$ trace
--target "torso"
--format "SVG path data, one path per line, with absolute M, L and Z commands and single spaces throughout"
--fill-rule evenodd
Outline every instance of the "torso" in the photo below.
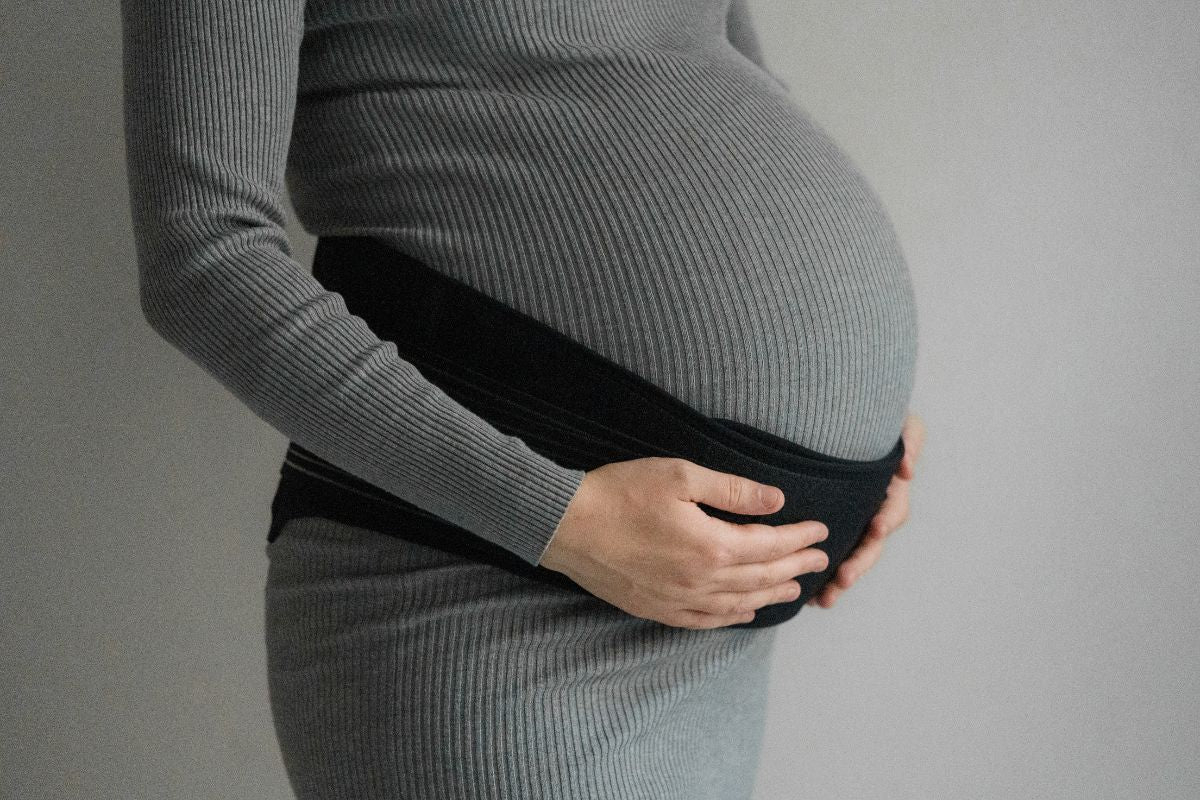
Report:
M 308 3 L 296 119 L 287 175 L 292 201 L 306 230 L 314 234 L 372 234 L 564 332 L 654 382 L 704 413 L 743 421 L 834 456 L 868 459 L 885 455 L 897 438 L 911 391 L 916 353 L 916 312 L 908 271 L 887 214 L 858 170 L 780 84 L 736 50 L 725 37 L 726 0 L 621 4 L 599 0 L 452 2 L 317 2 Z

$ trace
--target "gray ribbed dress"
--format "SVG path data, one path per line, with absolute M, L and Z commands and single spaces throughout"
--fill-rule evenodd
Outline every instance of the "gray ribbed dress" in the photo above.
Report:
M 537 564 L 584 473 L 561 467 L 453 401 L 352 314 L 294 258 L 283 227 L 285 187 L 307 232 L 374 235 L 569 335 L 710 415 L 740 420 L 832 455 L 867 460 L 884 456 L 899 433 L 913 383 L 917 317 L 908 272 L 888 217 L 863 176 L 762 63 L 742 0 L 123 0 L 126 143 L 142 305 L 150 325 L 290 441 Z M 267 549 L 266 630 L 271 707 L 287 772 L 300 798 L 748 798 L 759 754 L 769 658 L 777 628 L 689 630 L 634 617 L 605 602 L 373 531 L 311 517 L 293 520 Z

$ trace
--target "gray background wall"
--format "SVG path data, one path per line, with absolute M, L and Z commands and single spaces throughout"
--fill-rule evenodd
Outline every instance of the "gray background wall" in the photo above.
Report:
M 767 61 L 859 164 L 890 208 L 911 265 L 919 302 L 921 345 L 915 405 L 930 433 L 913 488 L 913 517 L 888 543 L 883 559 L 831 610 L 809 608 L 779 635 L 758 798 L 1186 798 L 1200 788 L 1200 599 L 1197 576 L 1200 312 L 1200 4 L 1192 2 L 856 3 L 756 0 L 754 7 Z M 285 440 L 146 327 L 138 311 L 123 170 L 118 16 L 114 6 L 49 3 L 5 8 L 0 53 L 0 349 L 2 584 L 0 795 L 6 798 L 289 798 L 269 715 L 261 633 L 268 505 Z M 297 250 L 306 259 L 312 238 L 292 225 Z

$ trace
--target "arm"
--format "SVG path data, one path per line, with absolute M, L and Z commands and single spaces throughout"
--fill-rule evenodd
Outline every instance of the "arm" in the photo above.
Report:
M 585 473 L 558 465 L 452 400 L 346 308 L 341 295 L 328 291 L 293 259 L 285 231 L 281 190 L 295 104 L 304 0 L 122 0 L 125 134 L 129 189 L 142 311 L 153 330 L 203 368 L 276 430 L 332 463 L 518 554 L 536 565 Z
M 786 89 L 791 88 L 772 71 L 766 67 L 756 30 L 748 6 L 748 0 L 731 0 L 727 20 L 727 36 L 733 46 L 751 61 Z

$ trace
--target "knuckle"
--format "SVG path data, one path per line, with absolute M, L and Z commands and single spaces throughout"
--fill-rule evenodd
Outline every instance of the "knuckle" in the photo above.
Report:
M 725 477 L 726 490 L 730 506 L 735 508 L 739 506 L 744 494 L 744 481 L 736 475 L 728 474 Z
M 736 597 L 723 597 L 712 602 L 710 608 L 708 609 L 709 613 L 719 616 L 726 616 L 743 612 L 742 602 L 740 598 Z
M 674 584 L 676 588 L 675 595 L 680 597 L 688 595 L 700 589 L 701 585 L 700 570 L 693 568 L 684 570 L 677 575 L 674 580 Z
M 705 546 L 702 552 L 702 565 L 707 568 L 725 565 L 731 561 L 733 555 L 732 550 L 727 543 L 720 541 L 712 541 Z
M 653 603 L 657 606 L 666 606 L 685 594 L 685 590 L 677 576 L 665 580 L 652 582 L 644 588 L 643 592 L 648 601 Z
M 692 478 L 692 472 L 688 461 L 681 458 L 672 457 L 666 459 L 666 471 L 671 480 L 676 483 L 685 488 L 689 488 Z
M 719 563 L 717 553 L 706 547 L 692 554 L 684 564 L 680 579 L 687 589 L 698 589 L 706 582 L 708 576 Z
M 828 567 L 829 558 L 827 554 L 820 550 L 806 551 L 798 567 L 800 574 L 818 572 L 822 571 Z
M 741 524 L 746 533 L 754 537 L 747 542 L 755 541 L 755 551 L 758 547 L 756 539 L 766 540 L 765 560 L 772 561 L 786 555 L 790 548 L 789 542 L 787 537 L 779 534 L 773 527 L 764 523 L 751 522 Z
M 803 574 L 803 570 L 797 568 L 793 562 L 788 569 L 779 571 L 771 576 L 770 581 L 765 586 L 773 590 L 777 589 L 780 585 L 785 584 L 794 583 L 799 575 Z

